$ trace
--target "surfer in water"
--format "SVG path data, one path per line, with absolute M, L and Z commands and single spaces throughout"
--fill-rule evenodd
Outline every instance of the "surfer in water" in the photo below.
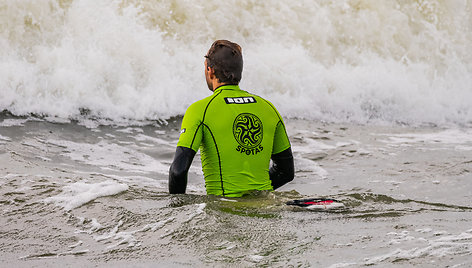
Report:
M 238 44 L 225 40 L 218 40 L 213 43 L 205 57 L 205 76 L 208 87 L 213 93 L 208 97 L 194 103 L 187 109 L 182 122 L 181 131 L 174 159 L 169 171 L 169 193 L 174 194 L 185 193 L 187 184 L 188 171 L 196 153 L 200 148 L 202 165 L 207 194 L 230 197 L 239 197 L 251 191 L 258 190 L 274 190 L 294 179 L 294 167 L 291 147 L 282 118 L 274 106 L 266 100 L 260 97 L 241 90 L 238 85 L 241 79 L 243 66 L 242 49 Z M 271 158 L 273 163 L 269 169 Z

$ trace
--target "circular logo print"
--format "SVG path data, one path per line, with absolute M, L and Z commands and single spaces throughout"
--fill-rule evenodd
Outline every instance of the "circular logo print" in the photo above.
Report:
M 248 113 L 242 113 L 237 116 L 233 124 L 233 134 L 237 142 L 243 147 L 247 149 L 252 149 L 258 146 L 261 142 L 263 138 L 263 126 L 261 121 L 256 115 Z

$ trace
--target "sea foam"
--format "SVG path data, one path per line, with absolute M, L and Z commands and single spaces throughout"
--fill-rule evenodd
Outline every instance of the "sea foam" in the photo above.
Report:
M 245 59 L 242 88 L 265 97 L 274 103 L 284 116 L 341 122 L 378 122 L 424 124 L 470 124 L 472 116 L 472 11 L 469 1 L 293 1 L 289 2 L 271 1 L 153 1 L 33 0 L 21 1 L 7 0 L 0 3 L 0 110 L 7 110 L 16 115 L 32 114 L 64 118 L 105 118 L 117 122 L 129 120 L 159 120 L 182 114 L 191 103 L 210 94 L 203 78 L 203 56 L 214 39 L 230 39 L 242 45 Z
M 127 190 L 128 190 L 128 185 L 115 182 L 116 181 L 106 181 L 98 183 L 77 182 L 63 187 L 63 191 L 59 195 L 50 197 L 43 200 L 48 203 L 53 203 L 64 208 L 67 211 L 74 209 L 100 197 L 115 195 Z

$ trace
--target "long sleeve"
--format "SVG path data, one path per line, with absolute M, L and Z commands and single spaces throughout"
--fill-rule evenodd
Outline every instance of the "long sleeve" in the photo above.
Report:
M 291 148 L 289 148 L 277 154 L 273 154 L 271 158 L 273 162 L 273 164 L 269 171 L 269 174 L 272 186 L 274 190 L 293 180 L 294 176 L 294 166 L 293 157 L 292 153 Z
M 194 157 L 196 153 L 195 151 L 189 148 L 178 146 L 176 150 L 175 156 L 172 164 L 169 170 L 169 194 L 181 194 L 185 193 L 187 184 L 188 171 L 190 167 Z

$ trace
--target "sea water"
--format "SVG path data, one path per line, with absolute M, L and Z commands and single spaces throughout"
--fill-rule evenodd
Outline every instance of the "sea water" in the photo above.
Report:
M 49 0 L 21 1 L 6 0 L 0 3 L 0 138 L 1 266 L 78 266 L 82 265 L 117 266 L 288 266 L 307 267 L 408 266 L 442 266 L 465 267 L 472 265 L 472 129 L 472 1 L 466 1 L 271 1 L 131 1 Z M 209 95 L 203 76 L 203 56 L 215 39 L 229 39 L 242 45 L 245 63 L 241 87 L 273 102 L 284 117 L 294 152 L 296 180 L 273 193 L 260 193 L 240 199 L 206 197 L 198 153 L 190 170 L 187 195 L 173 196 L 167 193 L 167 176 L 178 139 L 181 117 L 192 102 Z M 305 197 L 333 197 L 347 205 L 341 210 L 314 212 L 286 207 L 285 201 Z

